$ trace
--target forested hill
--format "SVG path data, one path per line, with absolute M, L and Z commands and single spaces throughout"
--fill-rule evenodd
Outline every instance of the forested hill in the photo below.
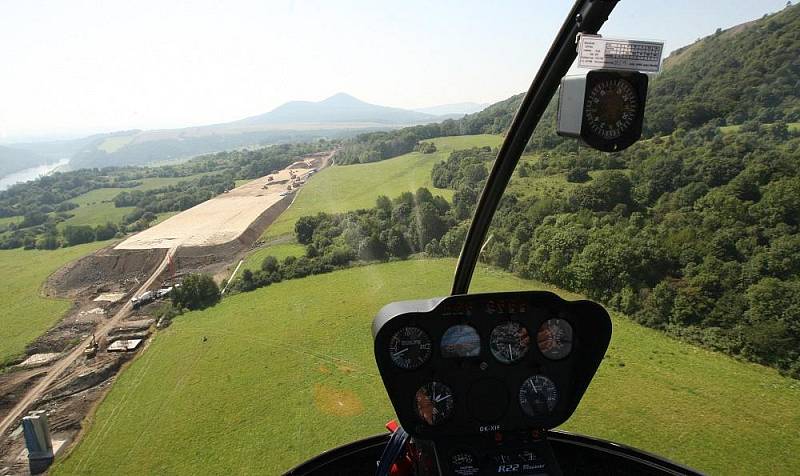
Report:
M 760 19 L 717 32 L 692 44 L 675 51 L 665 61 L 664 71 L 653 78 L 649 91 L 644 126 L 645 137 L 670 134 L 678 128 L 689 130 L 709 123 L 715 126 L 738 125 L 753 120 L 763 123 L 800 122 L 800 4 Z M 385 132 L 363 134 L 348 142 L 337 157 L 338 164 L 374 162 L 412 151 L 419 141 L 439 136 L 491 133 L 498 134 L 506 132 L 524 94 L 518 94 L 461 119 Z M 555 134 L 556 101 L 554 97 L 529 145 L 529 149 L 548 149 L 566 142 Z
M 673 53 L 665 62 L 664 71 L 653 81 L 648 100 L 645 126 L 648 135 L 672 133 L 676 128 L 690 129 L 713 121 L 716 125 L 739 124 L 753 119 L 765 124 L 778 121 L 793 122 L 800 121 L 800 101 L 797 96 L 800 89 L 800 5 L 795 5 L 761 19 L 715 33 Z

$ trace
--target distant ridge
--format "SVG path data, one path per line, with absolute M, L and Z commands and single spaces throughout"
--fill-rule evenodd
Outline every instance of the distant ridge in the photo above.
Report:
M 407 124 L 423 122 L 432 122 L 442 119 L 435 115 L 421 112 L 376 105 L 364 102 L 346 93 L 340 93 L 318 102 L 302 101 L 294 101 L 286 103 L 267 113 L 250 117 L 231 123 L 237 125 L 295 124 L 306 123 L 365 123 L 388 124 Z
M 460 103 L 454 103 L 414 109 L 415 111 L 428 114 L 439 115 L 463 115 L 476 113 L 481 111 L 491 104 L 488 103 L 462 102 Z

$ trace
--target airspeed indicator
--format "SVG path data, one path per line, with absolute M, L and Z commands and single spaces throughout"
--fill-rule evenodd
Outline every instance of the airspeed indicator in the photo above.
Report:
M 407 326 L 400 329 L 394 333 L 390 340 L 388 349 L 391 360 L 398 367 L 408 370 L 416 369 L 423 365 L 429 358 L 431 354 L 431 341 L 429 336 L 420 328 L 411 326 Z

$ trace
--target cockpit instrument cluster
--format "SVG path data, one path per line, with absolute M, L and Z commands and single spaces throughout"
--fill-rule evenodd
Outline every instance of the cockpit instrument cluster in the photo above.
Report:
M 373 321 L 374 350 L 381 376 L 401 425 L 414 438 L 434 442 L 439 450 L 456 451 L 449 460 L 465 462 L 488 457 L 486 452 L 475 454 L 474 445 L 493 449 L 499 440 L 519 439 L 519 451 L 528 451 L 535 442 L 525 439 L 562 424 L 572 415 L 605 354 L 611 335 L 611 323 L 607 312 L 598 304 L 588 301 L 567 301 L 550 292 L 531 291 L 453 296 L 428 300 L 396 302 L 384 307 Z M 499 452 L 493 458 L 509 456 Z

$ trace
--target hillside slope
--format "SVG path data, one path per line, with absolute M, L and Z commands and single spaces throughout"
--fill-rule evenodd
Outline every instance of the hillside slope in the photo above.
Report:
M 671 133 L 677 128 L 689 129 L 716 120 L 718 125 L 739 124 L 752 119 L 768 124 L 780 120 L 788 122 L 800 122 L 800 101 L 797 96 L 800 91 L 800 5 L 795 5 L 769 16 L 713 34 L 675 52 L 665 62 L 664 71 L 653 80 L 648 99 L 645 127 L 650 135 Z
M 319 138 L 334 138 L 348 137 L 361 132 L 441 120 L 442 116 L 366 103 L 343 92 L 319 102 L 295 101 L 284 104 L 267 113 L 232 122 L 177 129 L 118 132 L 92 141 L 75 154 L 70 164 L 72 169 L 129 165 L 143 165 L 188 158 L 193 156 L 250 146 L 308 141 Z
M 447 295 L 455 260 L 419 260 L 362 267 L 276 284 L 261 290 L 230 297 L 214 308 L 181 316 L 168 330 L 158 334 L 146 352 L 121 375 L 95 415 L 94 422 L 76 449 L 53 469 L 52 474 L 197 474 L 199 468 L 206 474 L 278 474 L 324 450 L 383 431 L 383 424 L 394 416 L 374 364 L 370 326 L 373 314 L 389 301 Z M 609 352 L 576 414 L 563 428 L 633 445 L 715 474 L 745 474 L 754 467 L 767 474 L 791 474 L 796 468 L 792 455 L 800 451 L 800 441 L 790 436 L 800 423 L 800 389 L 796 383 L 762 367 L 747 364 L 676 341 L 615 316 L 615 328 Z M 534 289 L 543 285 L 479 267 L 474 286 L 474 291 Z
M 800 9 L 800 4 L 769 16 L 719 32 L 678 50 L 665 60 L 665 70 L 651 79 L 644 123 L 644 136 L 670 134 L 677 128 L 690 129 L 709 123 L 719 126 L 737 125 L 753 119 L 763 123 L 800 121 Z M 349 141 L 342 153 L 344 164 L 381 160 L 409 152 L 418 141 L 440 136 L 474 134 L 503 134 L 508 129 L 524 94 L 518 94 L 460 119 L 384 133 L 364 134 Z M 549 149 L 565 143 L 574 150 L 575 141 L 556 136 L 557 97 L 553 97 L 529 143 L 529 149 Z

